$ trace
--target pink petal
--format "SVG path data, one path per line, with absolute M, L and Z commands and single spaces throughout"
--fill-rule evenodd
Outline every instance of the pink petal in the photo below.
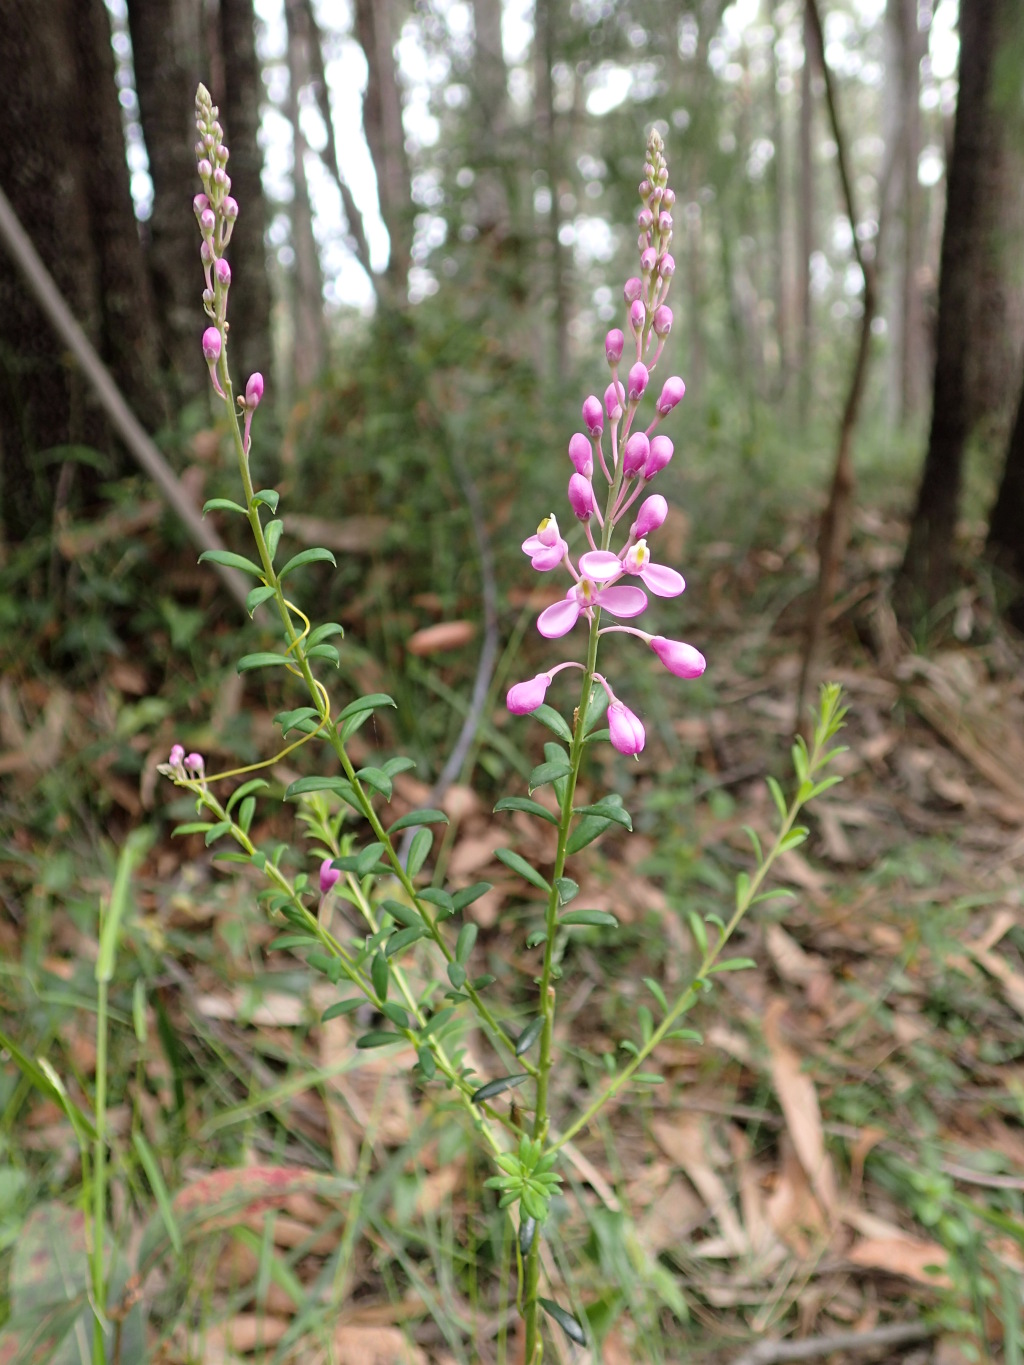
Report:
M 574 595 L 545 609 L 538 618 L 537 625 L 539 631 L 546 639 L 558 638 L 569 632 L 575 624 L 581 612 L 581 605 Z
M 567 548 L 566 542 L 560 538 L 553 546 L 545 545 L 535 534 L 523 542 L 522 549 L 530 556 L 532 567 L 537 570 L 543 572 L 549 571 L 555 568 L 561 563 Z
M 685 588 L 685 582 L 682 576 L 675 570 L 668 566 L 650 563 L 639 574 L 644 583 L 651 592 L 660 597 L 671 597 L 681 594 Z
M 600 583 L 617 576 L 622 572 L 622 564 L 618 556 L 609 551 L 595 550 L 587 552 L 580 558 L 579 565 L 581 573 L 586 577 Z
M 647 608 L 647 597 L 642 590 L 634 586 L 623 585 L 609 587 L 599 591 L 596 598 L 597 605 L 607 610 L 614 616 L 628 618 L 638 616 Z

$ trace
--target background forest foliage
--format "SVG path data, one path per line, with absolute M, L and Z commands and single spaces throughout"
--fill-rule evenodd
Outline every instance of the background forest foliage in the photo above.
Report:
M 0 38 L 0 187 L 84 331 L 193 504 L 235 491 L 203 361 L 192 99 L 201 79 L 222 110 L 241 218 L 231 245 L 233 374 L 267 376 L 253 447 L 264 485 L 281 488 L 289 538 L 335 551 L 339 570 L 304 580 L 319 619 L 345 623 L 341 688 L 394 691 L 399 711 L 379 740 L 416 756 L 420 783 L 434 781 L 459 735 L 483 641 L 501 640 L 492 700 L 540 654 L 520 542 L 564 496 L 567 443 L 586 393 L 603 388 L 603 334 L 622 322 L 621 288 L 635 254 L 636 187 L 648 128 L 661 130 L 676 194 L 672 332 L 662 366 L 687 380 L 666 487 L 678 507 L 663 536 L 691 584 L 680 612 L 711 667 L 686 698 L 639 678 L 652 745 L 635 779 L 644 811 L 634 855 L 612 839 L 591 869 L 608 903 L 632 907 L 623 940 L 586 942 L 569 1029 L 583 1086 L 635 980 L 678 970 L 684 911 L 723 891 L 744 857 L 739 827 L 765 819 L 758 792 L 821 677 L 841 676 L 853 701 L 846 794 L 817 817 L 812 857 L 789 867 L 801 895 L 793 915 L 751 927 L 752 984 L 723 995 L 714 1060 L 680 1047 L 667 1068 L 695 1096 L 691 1110 L 616 1115 L 586 1157 L 641 1216 L 627 1238 L 607 1202 L 566 1224 L 565 1246 L 606 1361 L 736 1357 L 746 1340 L 896 1326 L 933 1359 L 1021 1359 L 1022 1152 L 1021 646 L 1024 605 L 1024 9 L 1002 0 L 348 0 L 5 0 Z M 427 1152 L 405 1095 L 384 1119 L 375 1075 L 336 1094 L 316 1080 L 339 1059 L 302 1012 L 299 971 L 266 970 L 263 939 L 242 892 L 212 874 L 202 849 L 173 847 L 154 768 L 178 738 L 226 760 L 257 761 L 282 697 L 235 675 L 239 616 L 125 446 L 0 240 L 0 1018 L 3 1030 L 89 1093 L 96 1061 L 81 1027 L 98 898 L 129 829 L 154 829 L 117 994 L 122 1230 L 197 1172 L 275 1160 L 368 1175 L 366 1208 L 341 1228 L 337 1261 L 297 1193 L 288 1246 L 255 1214 L 229 1237 L 234 1269 L 225 1282 L 217 1228 L 179 1279 L 169 1273 L 150 1326 L 167 1360 L 194 1359 L 174 1320 L 213 1324 L 224 1352 L 244 1321 L 281 1320 L 301 1339 L 332 1292 L 350 1304 L 333 1359 L 372 1360 L 369 1332 L 398 1322 L 417 1362 L 473 1358 L 435 1323 L 422 1279 L 435 1276 L 467 1322 L 487 1313 L 475 1266 L 497 1267 L 500 1219 L 470 1229 L 445 1169 L 467 1170 L 454 1138 Z M 0 1053 L 0 1323 L 18 1308 L 17 1236 L 76 1237 L 56 1209 L 78 1179 L 63 1117 L 19 1080 Z M 493 851 L 491 801 L 533 762 L 497 704 L 479 722 L 458 818 L 483 876 Z M 835 1168 L 835 1203 L 800 1175 L 808 1128 Z M 520 908 L 506 898 L 481 921 L 481 954 L 497 957 Z M 425 1243 L 406 1240 L 412 1207 L 428 1214 Z

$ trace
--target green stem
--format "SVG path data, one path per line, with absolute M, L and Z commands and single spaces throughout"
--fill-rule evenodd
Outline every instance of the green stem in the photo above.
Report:
M 107 1301 L 104 1258 L 106 1206 L 106 1107 L 108 984 L 104 978 L 98 981 L 96 1044 L 95 1132 L 93 1169 L 92 1266 L 92 1287 L 94 1303 L 93 1332 L 93 1359 L 99 1365 L 105 1360 L 105 1334 Z

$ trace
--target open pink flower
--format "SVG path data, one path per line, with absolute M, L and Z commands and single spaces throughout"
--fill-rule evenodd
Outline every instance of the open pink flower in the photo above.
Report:
M 321 864 L 319 875 L 320 894 L 325 896 L 330 892 L 341 876 L 341 872 L 333 866 L 332 859 L 326 859 Z
M 537 624 L 539 632 L 547 639 L 558 638 L 568 633 L 582 614 L 594 607 L 600 607 L 616 617 L 627 618 L 638 616 L 647 608 L 647 597 L 642 590 L 633 586 L 615 586 L 601 587 L 588 577 L 584 577 L 570 589 L 563 600 L 548 607 L 539 615 Z
M 623 561 L 623 568 L 625 572 L 639 576 L 650 591 L 659 597 L 671 597 L 681 594 L 685 589 L 685 582 L 682 576 L 674 569 L 668 566 L 652 563 L 645 539 L 641 538 L 626 552 Z
M 531 557 L 532 568 L 545 573 L 560 565 L 568 550 L 567 542 L 561 537 L 555 515 L 552 514 L 542 520 L 535 534 L 522 543 L 522 550 Z
M 610 734 L 610 741 L 615 749 L 626 755 L 634 755 L 643 750 L 645 742 L 645 730 L 638 717 L 617 698 L 610 702 L 607 712 Z

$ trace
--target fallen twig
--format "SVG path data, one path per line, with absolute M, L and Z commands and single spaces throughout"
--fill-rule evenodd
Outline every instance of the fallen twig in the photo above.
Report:
M 734 1361 L 732 1365 L 775 1365 L 780 1362 L 812 1360 L 839 1352 L 863 1352 L 926 1341 L 934 1335 L 935 1329 L 919 1321 L 910 1323 L 892 1324 L 864 1332 L 842 1332 L 798 1341 L 790 1340 L 762 1341 Z

